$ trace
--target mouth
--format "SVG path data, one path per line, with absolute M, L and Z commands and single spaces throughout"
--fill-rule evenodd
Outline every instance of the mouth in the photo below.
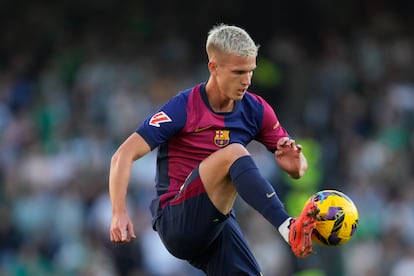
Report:
M 245 92 L 247 91 L 243 89 L 244 90 L 238 90 L 238 95 L 240 96 L 244 96 Z

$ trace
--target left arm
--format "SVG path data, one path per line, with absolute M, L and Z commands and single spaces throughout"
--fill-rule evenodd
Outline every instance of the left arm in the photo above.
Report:
M 259 141 L 265 145 L 269 151 L 274 152 L 275 159 L 280 168 L 290 175 L 292 178 L 297 179 L 301 178 L 305 173 L 308 167 L 307 160 L 303 154 L 301 145 L 297 145 L 293 139 L 289 138 L 290 136 L 284 127 L 280 123 L 275 112 L 269 104 L 262 98 L 257 96 L 256 99 L 262 106 L 262 113 L 257 115 L 258 118 L 262 118 L 262 121 L 258 123 L 261 125 L 260 130 L 255 139 Z
M 302 146 L 297 144 L 296 144 L 295 140 L 291 139 L 288 136 L 283 138 L 279 139 L 275 153 L 275 159 L 277 163 L 285 172 L 289 174 L 292 178 L 297 179 L 301 178 L 305 173 L 308 167 L 307 161 L 302 151 Z

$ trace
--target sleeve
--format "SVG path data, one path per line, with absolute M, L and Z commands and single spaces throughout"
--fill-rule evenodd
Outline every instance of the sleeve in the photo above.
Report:
M 136 129 L 136 132 L 141 135 L 144 139 L 150 146 L 152 150 L 161 144 L 165 143 L 173 136 L 183 128 L 186 122 L 187 113 L 186 106 L 187 98 L 181 93 L 174 97 L 169 100 L 168 102 L 149 117 Z
M 271 106 L 267 102 L 262 99 L 263 110 L 263 114 L 261 126 L 260 130 L 257 136 L 256 135 L 256 140 L 260 142 L 265 145 L 268 150 L 272 152 L 275 152 L 277 146 L 277 142 L 284 137 L 289 137 L 287 130 L 281 125 L 275 112 Z

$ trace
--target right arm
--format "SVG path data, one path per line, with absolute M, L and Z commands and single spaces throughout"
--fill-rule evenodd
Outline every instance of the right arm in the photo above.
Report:
M 123 142 L 112 157 L 109 175 L 109 193 L 112 206 L 112 220 L 110 230 L 110 238 L 112 242 L 128 242 L 135 237 L 133 224 L 127 213 L 126 200 L 127 191 L 133 162 L 142 157 L 161 144 L 165 143 L 171 137 L 183 127 L 186 121 L 186 110 L 182 107 L 186 105 L 188 92 L 187 95 L 181 94 L 173 98 L 154 114 L 143 122 L 140 127 Z
M 128 137 L 119 147 L 112 157 L 111 162 L 109 176 L 109 193 L 112 206 L 112 220 L 110 230 L 110 238 L 112 242 L 128 242 L 136 237 L 135 234 L 133 224 L 127 213 L 126 200 L 127 190 L 130 178 L 131 170 L 133 162 L 151 151 L 149 144 L 142 138 L 142 136 L 135 132 Z

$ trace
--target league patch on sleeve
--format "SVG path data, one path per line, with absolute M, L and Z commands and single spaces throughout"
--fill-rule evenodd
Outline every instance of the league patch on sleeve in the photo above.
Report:
M 162 111 L 160 111 L 152 116 L 149 121 L 149 125 L 157 127 L 160 127 L 160 124 L 163 123 L 172 122 L 171 118 L 166 114 Z

